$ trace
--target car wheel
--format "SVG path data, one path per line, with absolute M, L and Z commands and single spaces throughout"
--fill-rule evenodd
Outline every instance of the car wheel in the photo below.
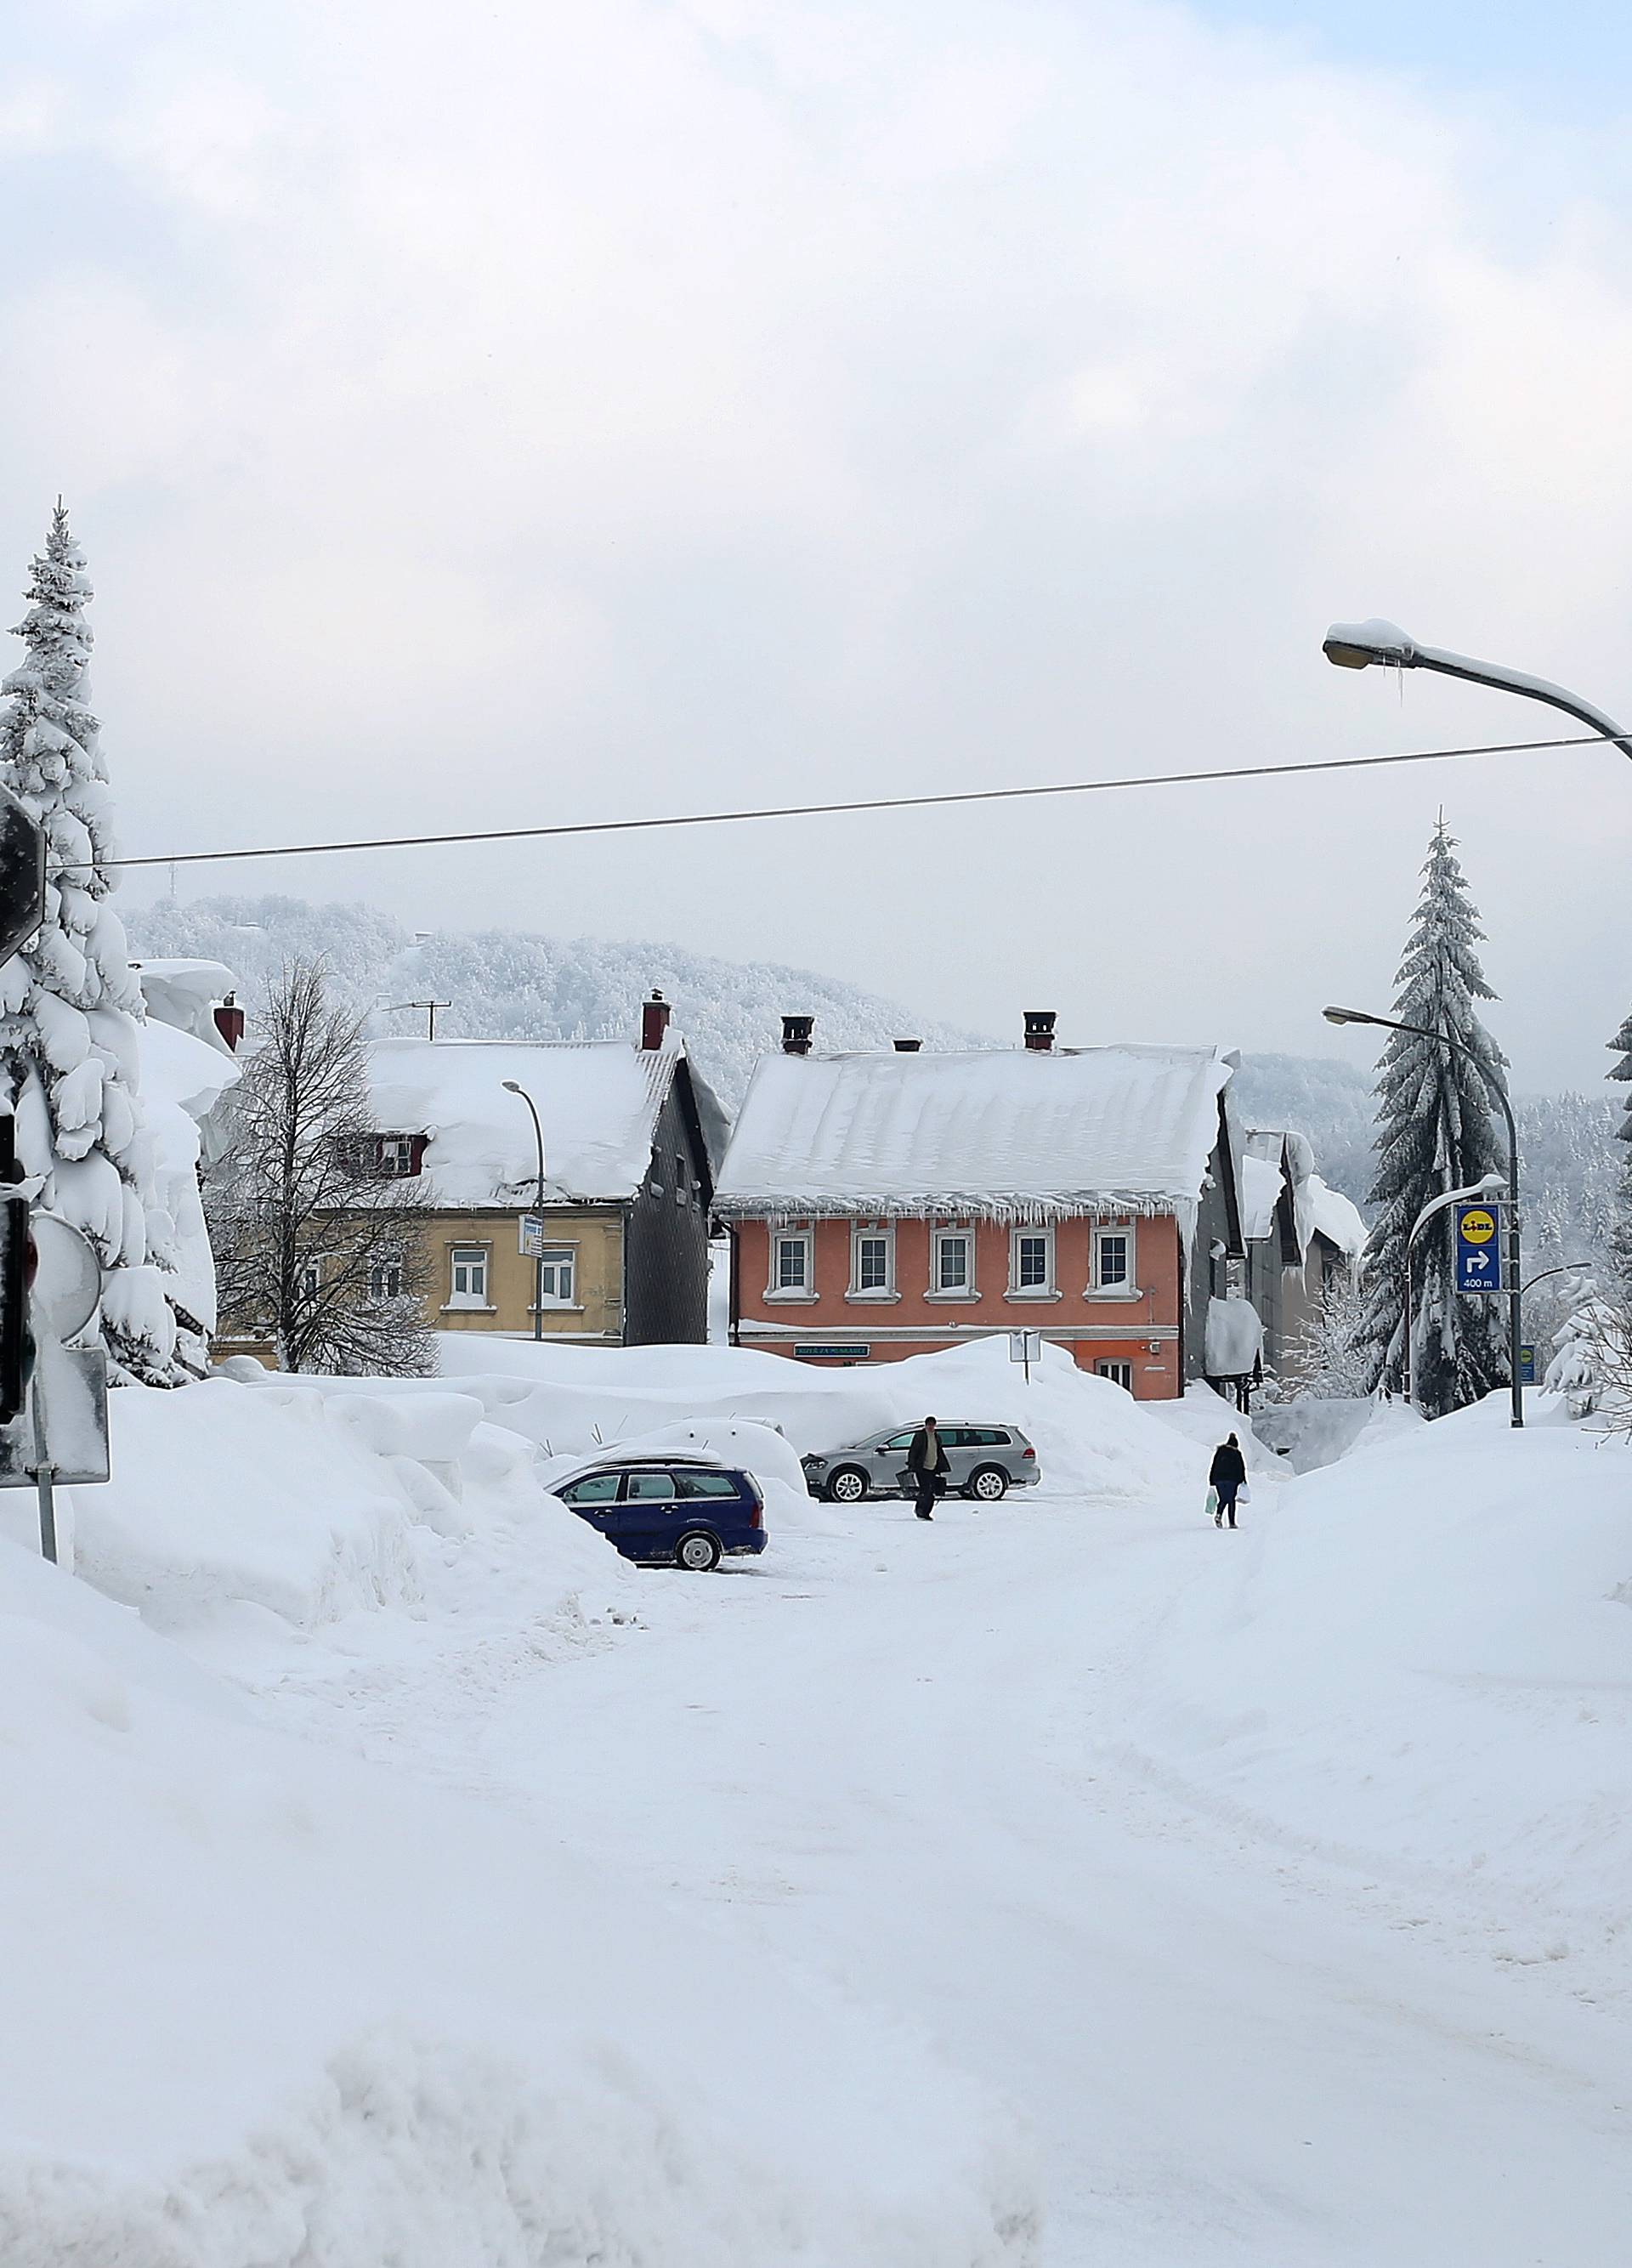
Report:
M 710 1572 L 718 1566 L 722 1555 L 722 1547 L 717 1536 L 706 1531 L 694 1530 L 684 1534 L 676 1543 L 674 1555 L 676 1565 L 690 1572 Z
M 1009 1484 L 1007 1476 L 999 1467 L 989 1466 L 980 1469 L 973 1475 L 967 1485 L 967 1493 L 974 1499 L 984 1502 L 994 1502 L 1001 1499 L 1006 1492 Z
M 853 1504 L 863 1500 L 868 1493 L 868 1476 L 858 1468 L 842 1467 L 830 1476 L 827 1488 L 827 1494 L 829 1501 L 844 1504 Z

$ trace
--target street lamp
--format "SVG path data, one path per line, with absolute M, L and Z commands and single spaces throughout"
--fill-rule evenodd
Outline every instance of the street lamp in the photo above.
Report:
M 517 1081 L 507 1079 L 501 1082 L 504 1089 L 519 1097 L 526 1105 L 532 1117 L 537 1146 L 537 1206 L 541 1231 L 546 1197 L 544 1145 L 539 1113 L 531 1097 Z M 544 1260 L 541 1247 L 535 1257 L 535 1291 L 533 1335 L 536 1342 L 542 1340 L 543 1287 Z
M 1606 737 L 1632 758 L 1632 738 L 1601 711 L 1554 682 L 1450 652 L 1419 645 L 1398 625 L 1384 620 L 1372 619 L 1363 622 L 1333 624 L 1323 642 L 1323 652 L 1333 665 L 1355 670 L 1372 666 L 1424 669 L 1539 701 L 1560 710 Z
M 1505 1122 L 1509 1142 L 1507 1244 L 1506 1263 L 1510 1290 L 1510 1355 L 1512 1428 L 1524 1427 L 1523 1388 L 1520 1381 L 1521 1291 L 1518 1154 L 1516 1126 L 1511 1105 L 1503 1087 L 1468 1045 L 1446 1035 L 1406 1022 L 1348 1008 L 1329 1005 L 1322 1012 L 1326 1020 L 1336 1026 L 1360 1024 L 1405 1033 L 1438 1043 L 1472 1062 L 1499 1105 Z M 1408 1316 L 1407 1336 L 1410 1336 L 1410 1323 Z

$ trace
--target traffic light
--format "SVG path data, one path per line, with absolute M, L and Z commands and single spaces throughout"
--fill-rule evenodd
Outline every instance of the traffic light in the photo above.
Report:
M 33 1352 L 28 1317 L 28 1298 L 36 1264 L 36 1253 L 30 1226 L 30 1209 L 27 1200 L 13 1194 L 0 1198 L 0 1424 L 9 1423 L 24 1410 Z
M 0 786 L 0 961 L 11 957 L 40 929 L 45 912 L 45 836 L 39 821 L 11 791 Z

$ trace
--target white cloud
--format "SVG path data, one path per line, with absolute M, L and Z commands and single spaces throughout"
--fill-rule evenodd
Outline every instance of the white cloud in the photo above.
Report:
M 96 550 L 102 699 L 133 842 L 199 839 L 627 809 L 1349 751 L 1427 735 L 1526 737 L 1534 719 L 1511 703 L 1413 686 L 1406 720 L 1318 663 L 1325 619 L 1378 608 L 1632 707 L 1620 569 L 1632 486 L 1625 217 L 1559 176 L 1560 228 L 1518 236 L 1493 197 L 1512 122 L 1465 109 L 1452 121 L 1383 75 L 1334 72 L 1168 8 L 966 0 L 849 7 L 768 0 L 504 0 L 452 19 L 426 0 L 301 0 L 276 10 L 113 9 L 108 54 L 71 38 L 0 117 L 0 163 L 68 166 L 74 184 L 48 239 L 26 239 L 0 301 L 12 413 L 1 443 L 18 571 L 60 485 Z M 929 824 L 599 850 L 549 871 L 504 860 L 310 872 L 306 887 L 368 887 L 415 915 L 606 927 L 810 957 L 1007 1028 L 1019 990 L 1049 990 L 1084 1020 L 1318 1046 L 1301 939 L 1322 924 L 1336 988 L 1386 993 L 1426 826 L 1440 793 L 1474 806 L 1465 832 L 1522 1062 L 1585 1081 L 1626 973 L 1575 980 L 1561 1015 L 1549 892 L 1590 906 L 1619 887 L 1631 785 L 1599 759 L 1566 798 L 1523 769 L 1239 796 L 1105 802 L 932 834 Z M 940 843 L 959 914 L 928 887 Z M 1376 861 L 1378 887 L 1333 883 L 1358 860 Z

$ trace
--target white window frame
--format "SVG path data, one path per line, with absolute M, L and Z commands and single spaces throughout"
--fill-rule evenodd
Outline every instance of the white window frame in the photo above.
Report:
M 893 1222 L 855 1221 L 851 1227 L 849 1288 L 846 1298 L 853 1303 L 873 1304 L 894 1302 L 901 1297 L 896 1284 L 896 1234 Z M 881 1285 L 864 1287 L 861 1281 L 861 1254 L 864 1242 L 880 1242 L 884 1245 L 885 1278 Z
M 492 1312 L 491 1290 L 492 1245 L 468 1241 L 450 1245 L 448 1249 L 449 1288 L 444 1311 Z M 480 1291 L 471 1288 L 459 1290 L 457 1280 L 462 1267 L 466 1275 L 480 1275 Z M 474 1270 L 469 1264 L 473 1258 L 478 1263 Z
M 383 1178 L 411 1178 L 414 1173 L 413 1152 L 413 1138 L 408 1135 L 386 1134 L 376 1137 L 376 1170 Z
M 810 1224 L 800 1226 L 773 1227 L 768 1239 L 768 1278 L 765 1297 L 768 1301 L 783 1303 L 813 1303 L 817 1297 L 814 1284 L 814 1229 Z M 798 1285 L 783 1285 L 780 1280 L 780 1250 L 784 1244 L 798 1241 L 805 1247 L 804 1283 Z
M 545 1311 L 577 1311 L 582 1304 L 577 1299 L 577 1271 L 578 1248 L 576 1242 L 559 1242 L 545 1246 L 533 1262 L 534 1303 L 537 1308 Z M 540 1298 L 538 1289 L 540 1283 L 547 1283 L 552 1270 L 558 1274 L 564 1259 L 569 1282 L 566 1292 L 545 1288 Z
M 976 1237 L 973 1224 L 950 1222 L 932 1227 L 930 1233 L 930 1277 L 928 1297 L 936 1301 L 972 1302 L 980 1298 L 976 1279 Z M 967 1256 L 965 1281 L 961 1285 L 945 1285 L 942 1279 L 942 1251 L 945 1242 L 954 1240 L 964 1243 Z
M 1136 1233 L 1133 1220 L 1098 1224 L 1092 1233 L 1090 1296 L 1114 1299 L 1138 1297 Z M 1106 1285 L 1103 1278 L 1101 1256 L 1102 1241 L 1109 1237 L 1124 1240 L 1127 1248 L 1127 1273 L 1125 1278 Z
M 1043 1301 L 1059 1299 L 1056 1279 L 1056 1237 L 1053 1224 L 1017 1225 L 1011 1231 L 1009 1300 L 1021 1301 Z M 1042 1238 L 1046 1249 L 1046 1278 L 1040 1285 L 1023 1285 L 1020 1280 L 1020 1258 L 1022 1240 Z
M 320 1259 L 309 1259 L 300 1263 L 297 1289 L 298 1298 L 305 1301 L 314 1301 L 321 1296 L 323 1266 Z
M 1127 1359 L 1108 1358 L 1095 1361 L 1094 1373 L 1121 1387 L 1131 1395 L 1133 1391 L 1133 1362 Z

